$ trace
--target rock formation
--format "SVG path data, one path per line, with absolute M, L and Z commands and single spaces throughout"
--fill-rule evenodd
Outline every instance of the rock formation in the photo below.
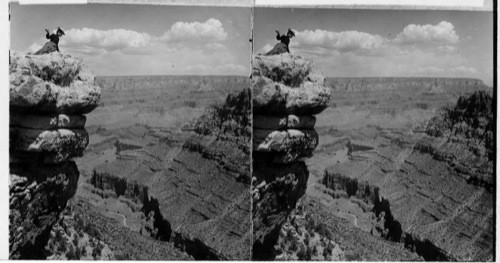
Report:
M 84 115 L 97 107 L 100 100 L 100 88 L 94 84 L 94 76 L 81 59 L 58 53 L 36 56 L 12 52 L 10 56 L 10 147 L 10 213 L 9 238 L 11 259 L 24 259 L 43 258 L 42 252 L 51 229 L 70 198 L 75 194 L 79 175 L 78 167 L 70 158 L 81 155 L 88 143 L 88 135 L 84 127 L 86 119 Z
M 115 160 L 96 166 L 91 181 L 94 187 L 100 189 L 103 196 L 126 198 L 134 203 L 147 219 L 147 224 L 138 230 L 141 234 L 149 236 L 168 244 L 175 244 L 176 249 L 184 251 L 194 259 L 221 259 L 239 260 L 250 259 L 251 244 L 250 152 L 251 148 L 250 88 L 244 88 L 239 93 L 227 95 L 225 102 L 207 108 L 205 113 L 183 127 L 184 132 L 173 134 L 168 129 L 148 127 L 133 127 L 139 139 L 129 140 L 119 140 L 116 144 Z M 162 259 L 177 260 L 184 258 L 170 257 Z
M 330 89 L 325 85 L 323 76 L 313 65 L 311 61 L 295 55 L 282 54 L 273 56 L 255 56 L 253 62 L 252 78 L 253 102 L 253 172 L 252 185 L 253 207 L 252 213 L 253 219 L 253 259 L 259 260 L 274 259 L 275 254 L 273 246 L 277 242 L 280 229 L 285 222 L 287 217 L 294 208 L 297 201 L 305 192 L 309 173 L 306 165 L 301 159 L 305 157 L 310 157 L 318 143 L 318 135 L 314 129 L 315 121 L 314 115 L 319 113 L 328 107 L 330 99 Z
M 196 259 L 208 259 L 249 260 L 251 252 L 251 227 L 250 216 L 251 202 L 249 190 L 251 181 L 250 166 L 251 113 L 250 108 L 250 88 L 245 88 L 238 94 L 232 94 L 228 95 L 224 104 L 211 107 L 205 114 L 199 117 L 193 128 L 196 133 L 185 142 L 180 152 L 175 156 L 172 165 L 161 175 L 156 184 L 151 187 L 150 193 L 158 200 L 159 210 L 164 218 L 171 224 L 174 243 Z
M 400 242 L 426 260 L 484 261 L 493 259 L 494 242 L 494 153 L 495 143 L 492 136 L 493 124 L 493 101 L 491 96 L 484 92 L 477 92 L 468 97 L 461 97 L 455 107 L 443 111 L 430 121 L 425 134 L 397 134 L 389 132 L 383 135 L 383 142 L 374 149 L 363 153 L 354 152 L 349 162 L 333 165 L 326 169 L 323 183 L 329 188 L 333 190 L 332 195 L 363 200 L 365 206 L 374 213 L 379 223 L 371 232 L 392 241 Z

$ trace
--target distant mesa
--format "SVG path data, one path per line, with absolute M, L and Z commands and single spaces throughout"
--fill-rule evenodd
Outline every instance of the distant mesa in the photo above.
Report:
M 9 73 L 10 105 L 10 195 L 9 255 L 11 259 L 43 259 L 42 250 L 48 239 L 48 234 L 68 201 L 76 192 L 79 170 L 71 158 L 82 155 L 89 142 L 89 136 L 84 127 L 87 118 L 82 114 L 88 113 L 99 105 L 101 90 L 94 82 L 94 76 L 81 59 L 55 52 L 43 55 L 27 55 L 17 52 L 11 52 Z

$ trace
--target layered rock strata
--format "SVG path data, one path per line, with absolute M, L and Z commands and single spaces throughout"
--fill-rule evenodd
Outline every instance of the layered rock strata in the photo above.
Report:
M 401 243 L 427 260 L 488 261 L 494 258 L 494 209 L 495 205 L 494 192 L 494 156 L 495 142 L 493 136 L 493 101 L 491 95 L 484 92 L 477 92 L 468 97 L 461 97 L 456 106 L 440 113 L 430 121 L 425 134 L 386 135 L 388 141 L 373 150 L 366 159 L 351 158 L 349 162 L 332 165 L 326 169 L 323 183 L 335 192 L 335 196 L 354 197 L 367 203 L 380 222 L 381 236 L 389 240 Z M 372 233 L 378 235 L 375 228 Z
M 84 128 L 86 119 L 84 115 L 97 107 L 100 100 L 100 88 L 94 84 L 94 76 L 81 59 L 58 53 L 36 56 L 12 52 L 10 56 L 10 134 L 9 138 L 10 162 L 10 223 L 9 228 L 10 258 L 15 259 L 44 258 L 42 252 L 51 229 L 70 198 L 75 194 L 79 175 L 78 168 L 71 158 L 77 156 L 81 156 L 90 139 Z
M 277 242 L 280 229 L 285 222 L 287 217 L 294 208 L 297 201 L 305 192 L 309 172 L 302 158 L 311 156 L 318 143 L 318 133 L 314 130 L 315 120 L 314 115 L 319 113 L 328 107 L 330 99 L 330 89 L 324 84 L 324 76 L 315 68 L 310 60 L 294 55 L 282 54 L 273 56 L 255 56 L 253 62 L 252 78 L 253 102 L 253 173 L 252 184 L 253 206 L 253 259 L 262 260 L 274 259 L 275 255 L 273 246 Z
M 196 259 L 213 260 L 249 260 L 251 252 L 251 228 L 250 215 L 251 203 L 249 190 L 251 181 L 250 166 L 251 113 L 250 108 L 250 89 L 246 88 L 237 94 L 228 95 L 224 104 L 210 107 L 205 114 L 198 118 L 193 129 L 196 133 L 186 141 L 168 169 L 161 174 L 155 184 L 151 185 L 150 194 L 158 200 L 159 213 L 171 224 L 172 232 L 172 241 L 183 250 Z

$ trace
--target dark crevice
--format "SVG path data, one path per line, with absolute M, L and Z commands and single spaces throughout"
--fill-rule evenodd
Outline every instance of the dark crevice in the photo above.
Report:
M 345 190 L 349 196 L 356 196 L 365 200 L 373 202 L 374 206 L 372 211 L 378 218 L 383 212 L 384 226 L 388 233 L 383 237 L 388 241 L 403 243 L 406 248 L 416 253 L 427 261 L 456 261 L 456 259 L 452 256 L 438 247 L 427 239 L 420 239 L 410 234 L 403 231 L 401 224 L 392 214 L 389 201 L 379 195 L 380 189 L 377 187 L 366 185 L 363 187 L 359 187 L 359 183 L 357 179 L 347 178 L 337 175 L 337 180 L 333 180 L 333 178 L 327 178 L 334 175 L 325 174 L 323 181 L 326 187 L 335 190 L 341 188 Z

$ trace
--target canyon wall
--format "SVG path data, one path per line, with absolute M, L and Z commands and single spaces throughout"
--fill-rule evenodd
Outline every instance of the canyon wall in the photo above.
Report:
M 37 56 L 11 52 L 9 74 L 10 82 L 10 146 L 10 196 L 9 200 L 10 212 L 9 239 L 10 259 L 42 259 L 44 256 L 42 252 L 52 227 L 58 219 L 68 200 L 75 194 L 79 175 L 78 167 L 71 159 L 76 156 L 81 156 L 89 141 L 89 137 L 84 127 L 86 120 L 85 114 L 90 112 L 99 105 L 101 92 L 99 87 L 94 84 L 94 76 L 81 59 L 58 53 Z
M 274 246 L 278 240 L 280 230 L 299 198 L 304 195 L 309 174 L 307 167 L 302 158 L 311 156 L 318 143 L 318 135 L 314 129 L 316 119 L 314 115 L 319 113 L 329 106 L 330 98 L 330 89 L 324 84 L 324 77 L 309 60 L 296 55 L 283 54 L 272 56 L 255 56 L 253 62 L 252 76 L 253 104 L 253 152 L 252 189 L 253 207 L 252 211 L 253 225 L 253 260 L 270 260 L 275 258 Z
M 436 91 L 444 92 L 444 90 L 451 88 L 460 90 L 465 88 L 469 89 L 470 88 L 478 89 L 487 87 L 482 80 L 477 79 L 465 78 L 399 78 L 384 77 L 378 78 L 371 78 L 327 78 L 327 83 L 333 87 L 335 91 L 339 92 L 348 91 L 346 92 L 361 91 L 376 91 L 402 89 L 425 88 L 430 92 L 438 92 Z
M 95 192 L 105 197 L 119 198 L 133 202 L 132 207 L 137 206 L 147 219 L 148 223 L 140 228 L 141 233 L 175 246 L 195 259 L 228 259 L 235 260 L 250 259 L 251 248 L 250 201 L 250 139 L 251 134 L 250 89 L 246 88 L 237 93 L 227 95 L 225 102 L 208 107 L 202 115 L 181 128 L 185 131 L 173 133 L 159 127 L 136 128 L 135 139 L 121 139 L 115 143 L 116 152 L 114 160 L 95 167 L 90 183 L 95 187 Z M 164 258 L 173 260 L 183 258 Z
M 492 96 L 481 90 L 469 96 L 460 97 L 456 106 L 442 111 L 430 121 L 424 134 L 399 134 L 388 132 L 383 135 L 383 140 L 375 149 L 352 153 L 348 162 L 329 166 L 325 172 L 323 183 L 332 190 L 332 196 L 348 198 L 353 197 L 363 201 L 366 208 L 374 213 L 380 225 L 371 230 L 372 234 L 381 236 L 389 240 L 404 243 L 406 247 L 428 260 L 484 261 L 493 259 L 494 243 L 494 169 L 493 108 Z

